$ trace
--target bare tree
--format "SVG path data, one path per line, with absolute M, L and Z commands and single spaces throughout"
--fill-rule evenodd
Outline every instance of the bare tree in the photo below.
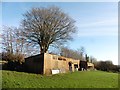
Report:
M 75 59 L 80 59 L 82 57 L 80 56 L 81 54 L 79 51 L 71 49 L 67 47 L 61 47 L 61 52 L 60 52 L 62 56 Z
M 95 57 L 91 56 L 90 57 L 89 62 L 96 64 L 97 63 L 97 59 Z
M 82 45 L 81 47 L 77 49 L 77 51 L 80 55 L 80 60 L 84 60 L 85 49 Z
M 32 43 L 28 43 L 26 39 L 26 37 L 24 37 L 24 34 L 23 29 L 14 27 L 4 26 L 3 25 L 2 31 L 2 35 L 1 33 L 2 38 L 2 42 L 1 46 L 3 47 L 1 47 L 3 50 L 3 52 L 6 52 L 10 54 L 24 54 L 26 56 L 30 56 L 36 54 L 38 54 L 38 47 L 34 48 L 33 49 L 33 44 Z
M 14 38 L 13 27 L 9 27 L 3 26 L 2 31 L 3 29 L 2 37 L 2 41 L 3 39 L 2 44 L 2 49 L 3 49 L 8 52 L 11 53 L 13 53 L 13 46 Z
M 89 61 L 89 57 L 86 53 L 85 55 L 85 59 L 88 63 Z
M 13 27 L 3 26 L 3 30 L 2 37 L 3 40 L 2 47 L 6 52 L 8 52 L 12 54 L 17 52 L 21 52 L 21 50 L 23 45 L 22 41 L 23 42 L 21 38 L 20 39 L 21 33 L 19 29 L 20 28 Z
M 40 48 L 40 53 L 45 53 L 48 49 L 50 45 L 62 44 L 67 41 L 71 39 L 72 39 L 70 35 L 76 31 L 75 28 L 74 23 L 75 21 L 62 11 L 60 8 L 56 7 L 51 7 L 47 8 L 33 8 L 25 13 L 24 16 L 24 18 L 22 22 L 23 27 L 26 34 L 25 34 L 27 38 L 28 38 L 30 42 L 32 42 L 36 45 L 38 44 Z

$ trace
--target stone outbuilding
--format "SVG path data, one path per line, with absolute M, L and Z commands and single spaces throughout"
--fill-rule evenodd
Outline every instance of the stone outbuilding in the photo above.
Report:
M 78 71 L 78 70 L 80 67 L 80 60 L 76 60 L 71 58 L 68 58 L 56 55 L 45 53 L 44 54 L 40 54 L 26 58 L 25 61 L 25 67 L 27 71 L 28 72 L 32 73 L 45 74 L 47 75 L 50 74 L 65 73 L 71 71 L 71 72 Z
M 71 71 L 75 72 L 73 71 L 78 70 L 79 66 L 79 64 L 80 60 L 75 60 L 70 58 L 66 58 L 61 56 L 45 53 L 43 54 L 41 54 L 29 57 L 25 59 L 25 66 L 27 71 L 32 73 L 47 74 L 52 74 L 52 71 L 57 70 L 60 72 L 58 73 L 65 73 Z

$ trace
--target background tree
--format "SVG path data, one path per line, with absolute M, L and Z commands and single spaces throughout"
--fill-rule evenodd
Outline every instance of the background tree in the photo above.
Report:
M 113 61 L 108 60 L 106 61 L 101 61 L 97 62 L 96 69 L 104 71 L 112 71 L 112 70 L 114 67 L 113 63 L 111 62 Z
M 90 56 L 89 61 L 90 62 L 95 64 L 96 62 L 97 64 L 97 59 L 95 58 L 96 57 Z
M 89 60 L 89 56 L 86 54 L 85 53 L 85 58 L 87 62 L 91 62 Z
M 10 28 L 10 27 L 3 26 L 2 32 L 3 30 L 2 37 L 3 41 L 2 42 L 2 49 L 10 53 L 13 53 L 13 46 L 14 38 L 13 27 Z
M 22 52 L 23 46 L 24 42 L 23 44 L 23 39 L 20 38 L 21 34 L 19 29 L 15 27 L 11 27 L 3 26 L 2 39 L 3 39 L 2 44 L 2 50 L 3 48 L 2 56 L 2 60 L 11 61 L 15 62 L 14 61 L 21 63 L 24 62 L 24 56 Z M 19 39 L 19 43 L 18 41 Z
M 75 59 L 79 59 L 80 61 L 81 57 L 81 53 L 83 53 L 79 51 L 81 50 L 74 50 L 67 47 L 61 47 L 61 53 L 60 51 L 61 55 L 62 56 Z M 82 58 L 86 58 L 84 57 L 82 56 Z
M 36 47 L 36 49 L 32 47 L 32 44 L 27 42 L 25 41 L 27 41 L 25 37 L 24 36 L 24 32 L 22 30 L 24 29 L 13 27 L 3 26 L 2 29 L 2 39 L 1 50 L 2 48 L 1 57 L 2 55 L 1 59 L 7 61 L 7 62 L 3 67 L 3 69 L 16 70 L 16 69 L 21 70 L 22 70 L 21 68 L 24 62 L 24 59 L 25 57 L 33 55 L 34 52 L 37 53 L 36 50 L 38 50 Z
M 82 45 L 81 47 L 77 49 L 77 51 L 80 55 L 80 60 L 85 60 L 84 58 L 85 50 L 85 49 Z
M 27 57 L 35 54 L 38 54 L 39 50 L 38 51 L 38 47 L 35 47 L 33 48 L 34 45 L 33 44 L 28 42 L 26 37 L 23 36 L 25 36 L 22 28 L 18 27 L 19 28 L 15 27 L 3 26 L 2 29 L 2 33 L 1 38 L 2 36 L 2 42 L 1 46 L 2 50 L 4 53 L 15 54 L 24 54 L 26 58 Z
M 71 34 L 75 32 L 76 31 L 75 28 L 74 23 L 75 21 L 62 11 L 60 8 L 56 7 L 51 7 L 47 8 L 33 8 L 25 13 L 24 16 L 24 18 L 22 22 L 23 27 L 26 34 L 25 34 L 27 38 L 28 38 L 30 42 L 34 43 L 35 45 L 38 44 L 40 48 L 40 53 L 43 53 L 47 51 L 50 45 L 62 44 L 67 41 L 71 39 Z

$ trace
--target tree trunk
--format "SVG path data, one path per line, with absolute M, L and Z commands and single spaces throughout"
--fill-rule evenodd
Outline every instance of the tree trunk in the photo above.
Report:
M 39 45 L 40 47 L 40 54 L 45 53 L 48 51 L 48 47 L 44 45 Z

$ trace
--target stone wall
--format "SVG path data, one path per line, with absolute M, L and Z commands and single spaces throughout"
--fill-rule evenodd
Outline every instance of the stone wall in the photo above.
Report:
M 57 55 L 53 55 L 45 53 L 44 56 L 44 74 L 51 74 L 52 72 L 51 71 L 56 69 L 57 70 L 58 69 L 64 71 L 62 72 L 66 72 L 68 68 L 67 62 L 64 60 L 58 60 L 58 56 Z
M 65 73 L 69 71 L 69 61 L 71 63 L 72 67 L 72 71 L 75 71 L 74 64 L 74 63 L 78 65 L 78 69 L 79 67 L 79 60 L 75 60 L 70 58 L 66 58 L 61 56 L 54 55 L 46 53 L 44 55 L 44 74 L 51 74 L 52 72 L 52 70 L 60 70 L 60 73 Z
M 94 70 L 94 64 L 89 62 L 87 63 L 88 69 L 89 70 Z
M 25 65 L 27 72 L 35 73 L 44 74 L 49 75 L 47 74 L 52 74 L 52 70 L 59 70 L 61 74 L 62 73 L 65 73 L 70 71 L 70 68 L 69 63 L 71 64 L 71 68 L 73 72 L 75 71 L 75 67 L 79 68 L 79 64 L 80 60 L 75 60 L 70 58 L 66 58 L 61 56 L 45 53 L 43 54 L 41 54 L 29 57 L 25 59 Z

